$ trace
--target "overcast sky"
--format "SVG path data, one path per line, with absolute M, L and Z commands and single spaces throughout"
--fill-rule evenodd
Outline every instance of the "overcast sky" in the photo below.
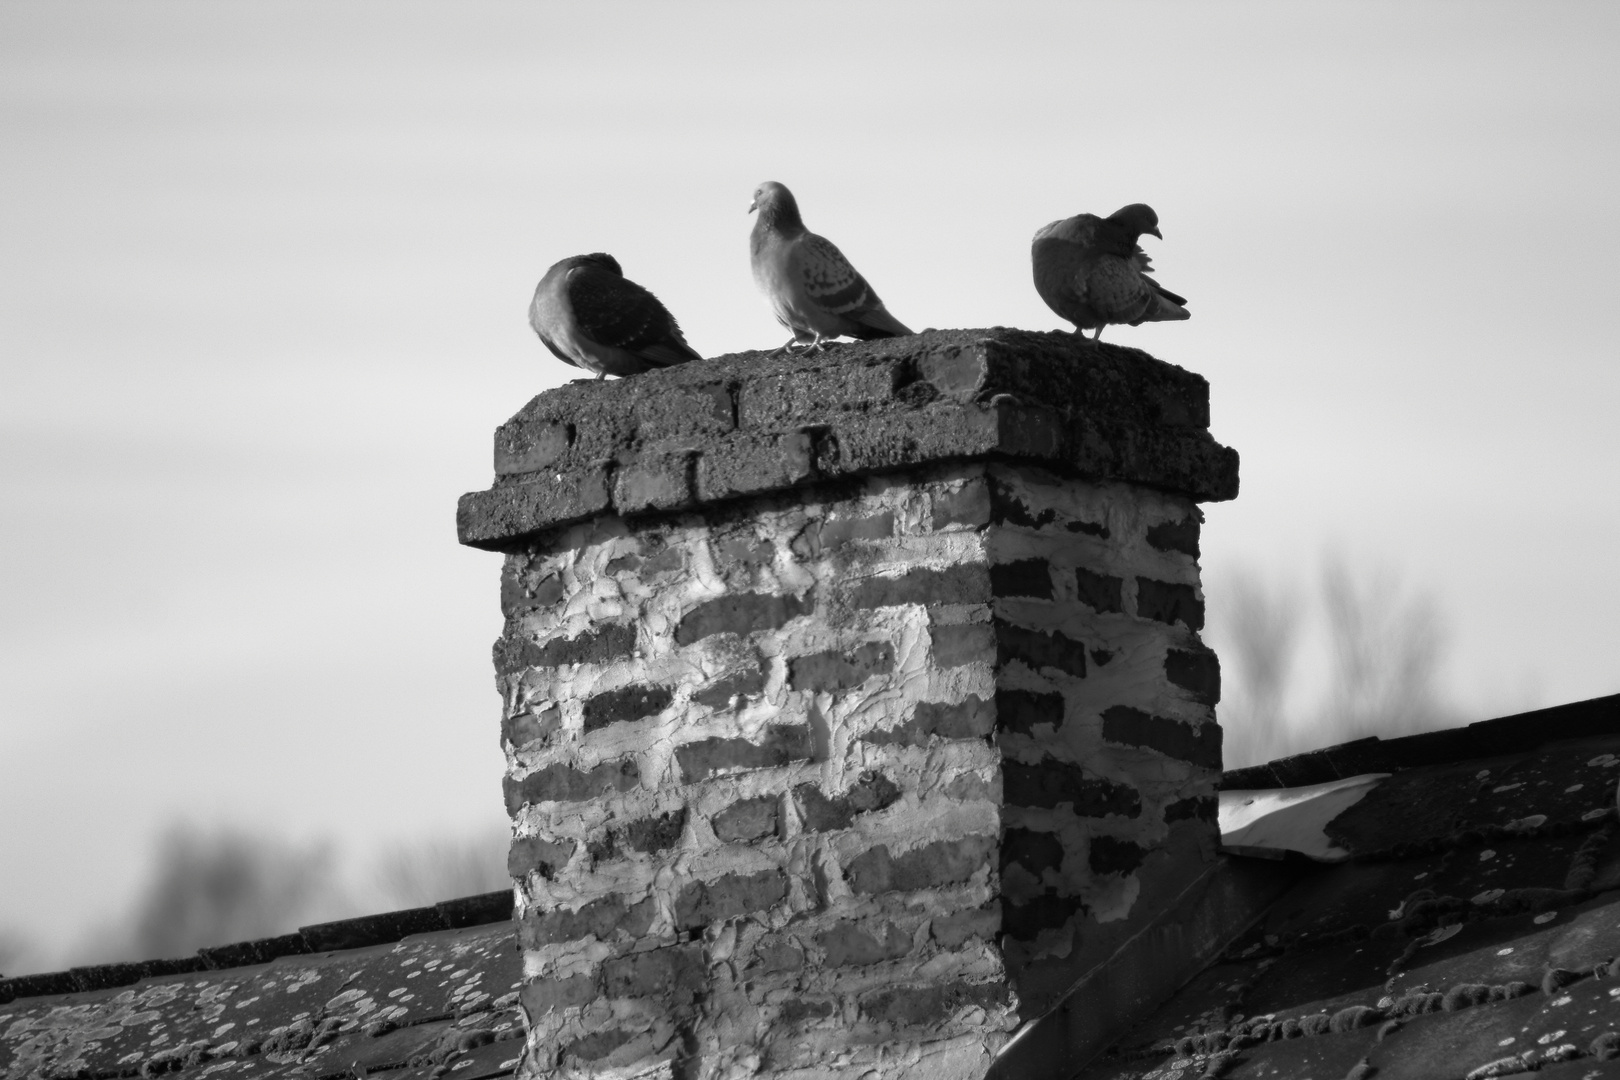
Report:
M 535 393 L 574 376 L 537 344 L 524 319 L 533 282 L 558 257 L 603 249 L 666 302 L 704 355 L 777 345 L 784 336 L 753 289 L 746 263 L 749 193 L 764 178 L 791 185 L 810 227 L 834 239 L 909 326 L 1059 328 L 1029 284 L 1029 236 L 1048 220 L 1144 200 L 1159 210 L 1165 240 L 1148 242 L 1162 283 L 1191 300 L 1192 321 L 1109 331 L 1211 380 L 1215 436 L 1243 453 L 1241 498 L 1208 509 L 1205 548 L 1213 610 L 1223 569 L 1248 564 L 1280 578 L 1312 581 L 1327 550 L 1395 569 L 1448 613 L 1447 694 L 1469 718 L 1620 691 L 1620 380 L 1614 315 L 1620 284 L 1620 6 L 1591 3 L 1116 4 L 812 3 L 9 3 L 0 5 L 0 817 L 0 928 L 30 936 L 54 959 L 138 885 L 152 837 L 167 821 L 240 822 L 302 836 L 335 835 L 356 855 L 408 835 L 464 831 L 501 818 L 498 707 L 487 650 L 499 630 L 496 556 L 455 545 L 455 497 L 490 482 L 491 430 Z

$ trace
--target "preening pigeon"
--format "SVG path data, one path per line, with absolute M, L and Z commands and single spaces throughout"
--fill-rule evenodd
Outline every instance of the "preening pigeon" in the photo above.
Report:
M 883 302 L 833 243 L 805 229 L 794 195 L 781 183 L 766 181 L 756 189 L 749 210 L 759 214 L 750 236 L 751 264 L 755 281 L 766 295 L 779 322 L 793 332 L 793 338 L 782 348 L 789 349 L 797 342 L 819 351 L 824 340 L 844 336 L 870 340 L 914 333 L 888 313 Z
M 608 374 L 622 377 L 702 358 L 686 342 L 675 319 L 650 291 L 624 277 L 618 262 L 609 254 L 597 253 L 569 257 L 554 264 L 539 282 L 529 309 L 530 324 L 551 353 L 566 362 L 597 374 L 598 380 Z
M 1035 234 L 1032 246 L 1033 277 L 1037 292 L 1053 311 L 1076 326 L 1077 332 L 1095 328 L 1095 341 L 1106 324 L 1138 325 L 1146 321 L 1184 320 L 1190 318 L 1185 299 L 1162 288 L 1146 275 L 1152 272 L 1150 260 L 1137 241 L 1146 232 L 1162 239 L 1156 213 L 1146 204 L 1130 204 L 1106 218 L 1082 214 L 1046 225 Z

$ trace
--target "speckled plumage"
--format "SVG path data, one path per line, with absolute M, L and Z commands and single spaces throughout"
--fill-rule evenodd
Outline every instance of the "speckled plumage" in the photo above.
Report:
M 603 376 L 610 374 L 621 377 L 702 358 L 688 345 L 674 317 L 651 292 L 624 277 L 618 262 L 611 255 L 595 253 L 565 258 L 552 266 L 537 286 L 530 308 L 530 324 L 549 350 L 565 362 Z
M 750 209 L 759 213 L 751 234 L 751 264 L 755 280 L 766 296 L 778 321 L 794 334 L 786 348 L 796 343 L 819 347 L 824 339 L 846 336 L 866 341 L 914 333 L 890 314 L 874 290 L 832 242 L 805 229 L 793 194 L 782 184 L 768 181 L 757 187 Z
M 1190 319 L 1185 299 L 1165 289 L 1147 275 L 1152 272 L 1151 260 L 1137 243 L 1144 232 L 1160 236 L 1155 211 L 1143 204 L 1130 204 L 1104 219 L 1087 213 L 1051 223 L 1036 232 L 1032 245 L 1032 267 L 1036 290 L 1053 311 L 1076 326 L 1077 331 L 1094 329 L 1098 338 L 1104 325 Z

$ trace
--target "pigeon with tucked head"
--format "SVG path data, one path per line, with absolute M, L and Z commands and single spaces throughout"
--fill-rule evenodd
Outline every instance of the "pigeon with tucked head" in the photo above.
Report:
M 755 190 L 749 210 L 759 214 L 750 236 L 751 264 L 755 281 L 765 294 L 778 321 L 794 334 L 783 350 L 797 343 L 819 351 L 824 340 L 841 336 L 870 340 L 912 334 L 911 330 L 894 318 L 868 283 L 832 242 L 805 229 L 794 195 L 781 183 L 766 181 Z
M 1151 260 L 1138 244 L 1143 233 L 1162 238 L 1156 213 L 1146 204 L 1131 204 L 1104 218 L 1085 213 L 1049 224 L 1036 232 L 1032 246 L 1033 281 L 1040 296 L 1056 314 L 1075 324 L 1077 333 L 1094 328 L 1093 340 L 1099 339 L 1104 325 L 1189 319 L 1185 299 L 1165 289 L 1147 275 L 1152 272 Z
M 599 380 L 608 374 L 622 377 L 702 358 L 687 344 L 675 319 L 650 291 L 624 277 L 618 261 L 604 252 L 568 257 L 554 264 L 539 282 L 529 309 L 530 324 L 549 350 L 565 362 L 595 373 Z

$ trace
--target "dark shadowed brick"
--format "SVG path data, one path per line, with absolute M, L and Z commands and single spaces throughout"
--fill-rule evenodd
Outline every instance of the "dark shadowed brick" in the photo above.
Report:
M 847 653 L 832 651 L 792 658 L 789 662 L 789 685 L 791 689 L 815 692 L 829 692 L 858 686 L 872 676 L 889 672 L 893 666 L 893 646 L 888 642 L 868 642 Z
M 737 698 L 759 693 L 764 689 L 767 677 L 762 661 L 756 661 L 756 666 L 727 674 L 706 688 L 693 694 L 692 699 L 695 703 L 716 709 L 727 708 Z
M 988 1010 L 1005 1006 L 1011 999 L 1007 984 L 998 982 L 986 983 L 955 982 L 921 987 L 898 987 L 868 993 L 859 1000 L 862 1014 L 875 1021 L 907 1026 L 931 1025 L 947 1019 L 966 1005 Z
M 1085 817 L 1119 816 L 1137 817 L 1141 808 L 1139 794 L 1133 789 L 1106 779 L 1086 777 L 1080 766 L 1046 759 L 1035 766 L 1012 761 L 1003 761 L 1003 787 L 1005 802 L 1010 805 L 1054 808 L 1063 803 L 1070 803 L 1077 815 Z
M 550 575 L 537 582 L 509 562 L 503 570 L 500 587 L 500 602 L 503 616 L 510 619 L 551 606 L 561 599 L 565 591 L 563 583 L 557 575 Z
M 1120 578 L 1096 573 L 1077 567 L 1075 571 L 1076 579 L 1077 599 L 1099 613 L 1123 613 L 1123 582 Z
M 986 907 L 962 911 L 934 917 L 931 922 L 930 931 L 932 938 L 944 948 L 955 949 L 971 940 L 992 941 L 1000 928 L 1001 916 L 999 905 L 993 904 Z
M 683 833 L 688 809 L 682 807 L 665 814 L 636 819 L 624 824 L 612 826 L 602 838 L 587 843 L 587 850 L 592 859 L 600 861 L 621 856 L 629 852 L 654 853 L 668 849 L 678 843 Z
M 602 966 L 602 987 L 605 995 L 611 997 L 657 997 L 660 1002 L 679 1006 L 689 1004 L 705 989 L 707 968 L 701 943 L 691 943 L 640 952 L 607 961 Z
M 1033 735 L 1035 725 L 1049 725 L 1054 729 L 1061 727 L 1064 717 L 1065 703 L 1062 693 L 1042 693 L 1022 690 L 998 689 L 995 694 L 996 722 L 1001 730 Z
M 494 663 L 499 674 L 510 674 L 531 667 L 559 667 L 579 663 L 604 664 L 627 658 L 633 654 L 635 642 L 635 628 L 628 625 L 610 625 L 594 631 L 588 631 L 574 638 L 554 640 L 541 645 L 529 640 L 506 637 L 497 640 L 494 647 Z
M 910 891 L 965 881 L 987 864 L 996 844 L 995 838 L 982 835 L 971 835 L 960 839 L 939 841 L 921 846 L 898 856 L 891 856 L 887 845 L 878 845 L 852 860 L 845 869 L 845 877 L 854 891 L 868 895 L 888 891 Z
M 930 629 L 934 664 L 941 668 L 950 668 L 977 661 L 991 660 L 994 641 L 992 626 L 986 622 L 948 625 L 933 624 Z
M 1146 849 L 1132 842 L 1108 836 L 1093 836 L 1090 840 L 1089 864 L 1092 871 L 1099 874 L 1110 873 L 1120 874 L 1133 872 L 1142 864 L 1148 853 Z
M 1200 532 L 1200 524 L 1197 516 L 1189 516 L 1176 521 L 1161 523 L 1150 527 L 1145 534 L 1149 544 L 1158 550 L 1180 552 L 1197 558 L 1200 554 L 1199 542 Z
M 997 642 L 998 664 L 1004 665 L 1014 660 L 1020 660 L 1034 670 L 1053 668 L 1077 677 L 1084 677 L 1086 673 L 1085 645 L 1055 631 L 1050 633 L 1022 628 L 998 619 L 994 623 Z
M 1045 560 L 1036 558 L 995 565 L 990 568 L 991 589 L 996 597 L 1029 597 L 1052 600 L 1054 593 L 1049 565 Z
M 857 582 L 848 593 L 849 603 L 858 609 L 912 604 L 934 605 L 987 603 L 991 597 L 990 573 L 984 564 L 970 563 L 941 569 L 917 568 L 895 577 L 870 577 Z
M 1056 516 L 1055 511 L 1048 507 L 1035 512 L 1024 500 L 1014 486 L 999 480 L 993 483 L 991 490 L 991 502 L 999 523 L 1037 529 L 1052 523 Z
M 892 512 L 885 511 L 878 514 L 862 517 L 830 517 L 810 521 L 792 541 L 790 548 L 797 557 L 806 561 L 814 560 L 825 554 L 834 552 L 851 541 L 889 539 L 894 533 L 894 518 Z
M 1137 616 L 1173 625 L 1178 622 L 1195 631 L 1204 626 L 1204 603 L 1192 585 L 1164 582 L 1138 577 L 1137 582 Z
M 792 1023 L 811 1018 L 823 1018 L 831 1015 L 835 1010 L 836 1004 L 833 1000 L 821 999 L 810 999 L 802 997 L 793 997 L 783 1002 L 780 1007 L 779 1020 L 784 1023 Z
M 711 823 L 717 838 L 726 842 L 753 840 L 776 833 L 778 821 L 778 796 L 768 795 L 755 798 L 738 800 L 713 816 Z
M 597 695 L 586 701 L 583 707 L 583 731 L 588 733 L 614 723 L 631 722 L 653 716 L 667 708 L 673 700 L 673 693 L 669 688 L 656 686 L 629 686 Z
M 615 894 L 586 903 L 576 910 L 558 908 L 547 911 L 532 911 L 522 919 L 519 929 L 520 941 L 526 949 L 535 949 L 545 945 L 571 941 L 593 936 L 601 940 L 609 940 L 617 929 L 632 938 L 638 938 L 646 933 L 656 912 L 656 902 L 650 897 L 632 904 L 625 897 Z
M 885 923 L 868 929 L 851 922 L 843 922 L 816 935 L 816 944 L 826 951 L 825 966 L 829 968 L 848 966 L 863 966 L 903 957 L 911 951 L 912 940 L 910 935 L 891 923 Z
M 1126 706 L 1113 706 L 1103 712 L 1103 739 L 1116 744 L 1147 747 L 1174 758 L 1214 769 L 1220 769 L 1222 762 L 1222 731 L 1218 724 L 1211 722 L 1195 725 L 1169 718 L 1160 717 Z
M 1213 796 L 1196 797 L 1195 796 L 1176 801 L 1167 805 L 1164 810 L 1164 819 L 1166 823 L 1187 819 L 1214 822 L 1218 820 L 1218 799 Z
M 768 944 L 763 942 L 757 947 L 750 967 L 759 969 L 765 972 L 788 971 L 796 971 L 802 969 L 804 962 L 804 954 L 800 948 L 790 942 L 781 940 Z
M 1063 843 L 1056 834 L 1020 828 L 1008 828 L 1003 833 L 1000 855 L 1000 867 L 1004 870 L 1015 863 L 1022 866 L 1039 879 L 1045 869 L 1060 870 L 1065 853 Z
M 1048 890 L 1024 903 L 1014 903 L 1003 899 L 1002 908 L 1002 931 L 1015 940 L 1033 940 L 1043 930 L 1060 928 L 1085 908 L 1079 897 L 1059 897 L 1054 891 Z
M 583 1061 L 596 1061 L 606 1057 L 616 1050 L 636 1037 L 634 1033 L 623 1029 L 611 1028 L 596 1031 L 566 1045 L 562 1051 L 563 1061 L 573 1058 Z
M 1115 654 L 1113 651 L 1100 648 L 1094 648 L 1089 650 L 1090 657 L 1093 664 L 1098 667 L 1106 666 L 1113 658 Z
M 1072 520 L 1065 523 L 1064 528 L 1071 533 L 1088 535 L 1107 540 L 1110 536 L 1110 531 L 1105 523 L 1096 523 L 1080 520 Z
M 863 741 L 880 745 L 927 746 L 933 737 L 949 739 L 983 738 L 993 730 L 996 716 L 986 700 L 976 695 L 970 695 L 960 703 L 918 702 L 911 718 L 893 728 L 869 731 L 861 736 Z
M 883 809 L 897 801 L 901 790 L 882 773 L 867 772 L 845 793 L 829 799 L 816 784 L 801 784 L 794 789 L 795 802 L 807 831 L 814 832 L 848 828 L 857 814 Z
M 676 757 L 686 782 L 695 783 L 723 770 L 771 768 L 810 758 L 813 751 L 813 737 L 808 725 L 782 725 L 768 727 L 757 742 L 742 738 L 710 738 L 687 743 L 676 748 Z
M 537 1018 L 550 1012 L 587 1004 L 601 995 L 595 975 L 583 974 L 565 978 L 545 978 L 525 983 L 520 992 L 520 998 L 530 1017 Z
M 542 709 L 538 715 L 527 712 L 512 714 L 503 721 L 503 736 L 516 748 L 521 748 L 542 740 L 561 728 L 560 710 L 553 706 Z
M 1165 667 L 1166 676 L 1170 682 L 1190 692 L 1196 701 L 1212 706 L 1220 700 L 1220 671 L 1218 657 L 1210 650 L 1192 651 L 1169 649 L 1166 654 Z
M 814 611 L 813 596 L 796 597 L 757 593 L 742 593 L 718 598 L 700 605 L 687 614 L 676 627 L 675 640 L 677 645 L 684 646 L 714 634 L 729 633 L 744 635 L 757 631 L 778 629 L 792 619 Z
M 936 492 L 932 499 L 932 528 L 939 529 L 954 525 L 981 526 L 990 522 L 991 500 L 988 486 L 983 479 L 973 479 L 954 492 Z
M 607 762 L 588 770 L 582 770 L 560 763 L 544 767 L 517 781 L 509 775 L 502 780 L 509 817 L 514 814 L 525 804 L 549 801 L 582 801 L 610 793 L 630 790 L 639 784 L 639 770 L 633 758 L 626 758 L 617 761 Z
M 712 882 L 695 881 L 682 888 L 675 901 L 675 919 L 678 929 L 688 929 L 772 907 L 786 896 L 788 885 L 786 876 L 779 870 L 770 870 L 751 874 L 727 874 Z
M 541 837 L 517 837 L 512 840 L 509 850 L 507 866 L 509 877 L 520 878 L 535 870 L 547 879 L 551 879 L 572 857 L 578 846 L 576 842 L 567 839 L 551 840 Z

